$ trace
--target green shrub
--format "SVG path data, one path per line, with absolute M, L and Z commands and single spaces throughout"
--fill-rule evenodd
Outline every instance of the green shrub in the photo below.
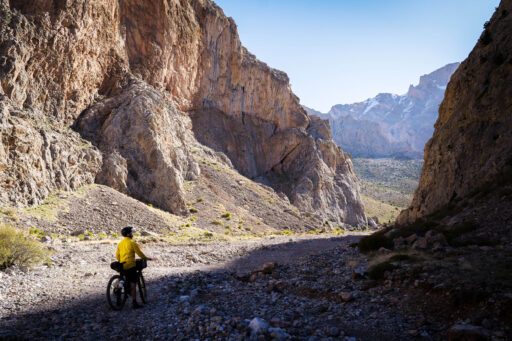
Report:
M 142 235 L 140 231 L 136 231 L 134 234 L 134 236 L 139 237 Z
M 186 223 L 185 226 L 186 227 L 191 227 L 191 224 L 190 223 Z
M 226 212 L 222 214 L 221 217 L 227 220 L 231 220 L 232 218 L 232 216 L 230 212 Z
M 94 236 L 92 232 L 87 232 L 86 230 L 86 234 L 90 237 L 93 237 Z
M 169 231 L 169 236 L 175 236 L 175 233 L 171 231 L 170 233 Z
M 392 272 L 390 271 L 392 271 L 397 267 L 391 263 L 387 261 L 385 262 L 379 263 L 368 268 L 368 276 L 372 279 L 376 280 L 381 279 L 383 278 L 386 271 Z
M 197 216 L 193 216 L 195 215 L 191 216 L 188 218 L 192 221 L 193 221 L 197 220 Z
M 197 213 L 199 210 L 197 208 L 191 207 L 189 210 L 190 213 Z
M 148 207 L 152 207 L 154 206 L 150 203 L 148 203 L 147 205 Z
M 247 231 L 251 231 L 252 230 L 252 226 L 246 226 L 245 229 Z
M 280 233 L 283 235 L 293 235 L 293 232 L 287 229 L 284 230 Z
M 257 225 L 262 225 L 262 222 L 257 222 Z
M 338 227 L 335 228 L 333 232 L 336 234 L 343 234 L 345 232 L 342 228 L 338 226 Z
M 201 197 L 197 199 L 197 202 L 202 202 L 205 200 Z
M 98 236 L 100 239 L 104 239 L 108 237 L 107 236 L 105 233 L 101 232 L 101 234 L 100 232 Z
M 118 237 L 118 233 L 114 233 L 116 232 L 112 233 L 112 235 L 115 239 L 116 238 Z
M 212 224 L 217 225 L 222 225 L 222 221 L 215 219 L 212 221 Z
M 4 269 L 15 265 L 20 266 L 31 266 L 43 261 L 47 258 L 48 252 L 41 243 L 25 236 L 23 232 L 9 225 L 0 225 L 0 269 Z
M 392 239 L 385 236 L 383 231 L 380 231 L 373 234 L 364 237 L 359 241 L 358 246 L 360 251 L 364 253 L 380 249 L 382 247 L 389 249 L 392 249 L 394 246 Z
M 79 240 L 84 240 L 85 239 L 85 235 L 84 234 L 80 234 L 77 236 Z

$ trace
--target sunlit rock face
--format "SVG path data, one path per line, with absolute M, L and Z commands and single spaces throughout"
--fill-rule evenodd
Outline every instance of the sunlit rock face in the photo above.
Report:
M 14 140 L 23 133 L 10 129 L 12 112 L 35 113 L 18 115 L 19 125 L 33 126 L 32 116 L 44 117 L 46 127 L 73 157 L 69 166 L 59 157 L 47 160 L 31 172 L 21 172 L 20 160 L 4 142 L 0 158 L 0 166 L 10 178 L 26 184 L 26 188 L 45 188 L 41 190 L 12 188 L 12 180 L 2 179 L 1 185 L 6 193 L 0 199 L 4 202 L 38 203 L 54 190 L 71 188 L 96 181 L 176 213 L 183 213 L 185 205 L 181 186 L 184 180 L 200 176 L 196 163 L 190 156 L 190 146 L 198 141 L 225 153 L 242 174 L 269 184 L 286 195 L 300 210 L 340 223 L 367 224 L 350 160 L 333 142 L 327 131 L 328 123 L 311 119 L 300 105 L 299 100 L 291 91 L 288 76 L 258 60 L 241 45 L 234 20 L 226 17 L 218 6 L 209 0 L 175 1 L 170 0 L 126 1 L 104 0 L 91 1 L 79 0 L 2 0 L 0 4 L 0 33 L 2 56 L 0 63 L 2 116 L 3 128 L 14 138 L 2 133 L 2 140 Z M 51 180 L 57 158 L 64 169 L 77 169 L 73 175 L 59 176 L 59 181 Z M 27 165 L 37 164 L 36 158 L 45 151 L 35 145 L 35 152 L 21 151 Z M 67 147 L 71 140 L 77 148 Z
M 439 111 L 439 117 L 435 125 L 434 135 L 425 148 L 425 160 L 418 188 L 415 193 L 411 208 L 402 212 L 398 219 L 400 223 L 407 223 L 432 213 L 451 202 L 463 198 L 483 185 L 512 175 L 512 83 L 512 58 L 512 2 L 502 1 L 470 55 L 455 72 L 446 90 L 446 94 Z

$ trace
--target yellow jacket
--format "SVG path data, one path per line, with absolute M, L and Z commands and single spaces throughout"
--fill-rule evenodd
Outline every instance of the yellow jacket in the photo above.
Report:
M 137 244 L 129 237 L 125 237 L 118 245 L 116 253 L 116 258 L 119 262 L 124 263 L 123 266 L 124 270 L 127 270 L 136 266 L 135 257 L 135 252 L 141 258 L 146 260 L 148 258 L 144 254 L 139 248 Z

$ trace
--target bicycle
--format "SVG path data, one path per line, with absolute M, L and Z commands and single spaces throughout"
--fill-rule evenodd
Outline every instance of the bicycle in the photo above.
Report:
M 129 292 L 126 277 L 123 270 L 123 263 L 117 262 L 111 262 L 111 268 L 120 273 L 111 277 L 107 285 L 106 295 L 108 303 L 113 310 L 121 310 L 123 307 L 129 295 Z M 136 260 L 137 278 L 137 282 L 138 290 L 141 301 L 145 304 L 147 301 L 147 293 L 146 284 L 141 270 L 147 267 L 147 260 L 138 259 Z

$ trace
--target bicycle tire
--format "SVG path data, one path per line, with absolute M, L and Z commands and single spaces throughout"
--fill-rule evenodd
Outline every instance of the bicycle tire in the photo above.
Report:
M 108 303 L 113 310 L 121 310 L 126 302 L 127 296 L 126 287 L 124 286 L 121 288 L 118 287 L 118 283 L 124 278 L 120 275 L 113 275 L 110 279 L 107 286 L 106 294 Z
M 138 283 L 137 281 L 139 291 L 139 295 L 142 302 L 142 303 L 146 304 L 147 302 L 147 291 L 145 281 L 143 276 L 142 273 L 142 271 L 138 277 Z

